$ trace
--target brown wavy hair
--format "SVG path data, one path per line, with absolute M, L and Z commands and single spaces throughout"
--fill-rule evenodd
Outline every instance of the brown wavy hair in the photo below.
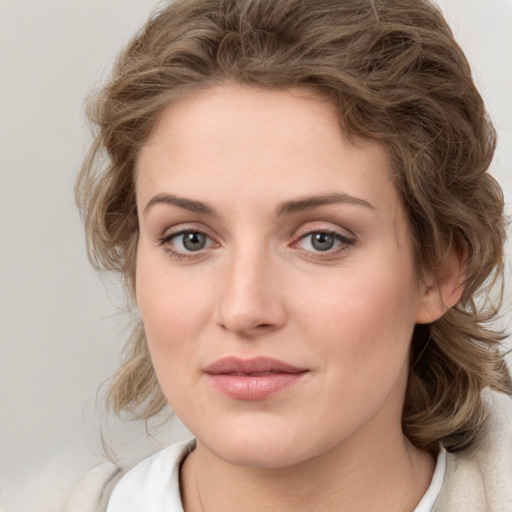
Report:
M 459 303 L 430 325 L 417 326 L 412 339 L 411 362 L 403 415 L 403 431 L 419 449 L 435 450 L 440 442 L 450 451 L 462 450 L 476 440 L 487 414 L 480 392 L 487 387 L 511 393 L 511 380 L 499 345 L 504 337 L 489 324 L 497 312 L 501 295 L 498 289 L 495 307 L 487 299 L 494 284 L 502 279 L 505 230 L 502 191 L 488 171 L 495 147 L 496 135 L 473 81 L 467 60 L 438 8 L 428 0 L 179 0 L 156 12 L 119 56 L 110 81 L 90 99 L 88 114 L 96 129 L 96 137 L 76 183 L 77 204 L 85 221 L 90 259 L 97 268 L 119 273 L 133 294 L 138 230 L 133 173 L 139 150 L 147 140 L 163 108 L 193 91 L 230 81 L 268 89 L 307 86 L 331 101 L 339 113 L 340 125 L 345 134 L 379 142 L 386 150 L 393 167 L 393 178 L 408 213 L 411 230 L 411 244 L 419 272 L 437 273 L 448 251 L 455 246 L 465 248 L 465 291 Z M 167 404 L 155 376 L 146 343 L 143 324 L 136 324 L 126 347 L 125 360 L 111 381 L 108 398 L 115 412 L 128 411 L 133 417 L 149 419 Z

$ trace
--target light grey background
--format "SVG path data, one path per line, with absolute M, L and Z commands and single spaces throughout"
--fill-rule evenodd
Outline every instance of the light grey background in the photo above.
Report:
M 103 287 L 86 260 L 82 225 L 74 206 L 73 183 L 90 138 L 83 119 L 82 106 L 85 96 L 107 73 L 115 54 L 156 5 L 155 0 L 0 0 L 0 316 L 0 485 L 8 486 L 12 480 L 38 470 L 54 457 L 68 457 L 69 463 L 93 458 L 99 454 L 98 414 L 95 408 L 96 389 L 114 370 L 123 343 L 126 321 L 120 313 L 123 298 L 114 285 Z M 492 170 L 505 190 L 509 214 L 512 191 L 512 0 L 438 0 L 467 54 L 500 136 L 499 147 Z M 142 426 L 116 424 L 111 427 L 111 443 L 131 455 L 134 445 L 128 442 L 143 436 Z M 174 430 L 167 429 L 163 439 L 173 438 Z M 175 435 L 182 436 L 184 431 L 178 428 Z

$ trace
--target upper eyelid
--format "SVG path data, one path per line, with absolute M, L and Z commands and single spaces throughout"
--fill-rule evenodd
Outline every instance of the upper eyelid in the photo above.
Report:
M 212 230 L 208 228 L 203 226 L 199 227 L 195 225 L 191 225 L 190 223 L 183 223 L 175 226 L 167 227 L 162 231 L 158 238 L 160 239 L 162 238 L 176 236 L 184 233 L 191 232 L 195 232 L 204 234 L 209 237 L 213 239 L 219 238 L 212 234 Z
M 346 228 L 332 224 L 328 226 L 324 225 L 310 225 L 314 223 L 305 223 L 295 231 L 294 236 L 297 240 L 303 237 L 313 233 L 328 233 L 337 235 L 351 240 L 355 240 L 356 236 L 352 231 Z
M 324 233 L 332 235 L 335 235 L 340 237 L 350 239 L 348 238 L 353 238 L 353 235 L 348 235 L 337 230 L 333 229 L 310 229 L 299 235 L 299 239 L 309 235 L 319 233 Z

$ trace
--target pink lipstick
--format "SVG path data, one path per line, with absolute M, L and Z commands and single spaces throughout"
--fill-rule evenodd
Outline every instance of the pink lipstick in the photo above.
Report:
M 222 393 L 232 398 L 240 400 L 261 400 L 273 396 L 298 382 L 308 371 L 307 369 L 299 368 L 272 358 L 262 357 L 247 359 L 241 359 L 234 357 L 227 357 L 214 362 L 203 370 L 207 375 L 213 386 Z

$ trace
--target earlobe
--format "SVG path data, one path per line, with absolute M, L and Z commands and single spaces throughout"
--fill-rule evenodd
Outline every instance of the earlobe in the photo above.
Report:
M 443 265 L 436 275 L 430 274 L 424 278 L 424 292 L 417 311 L 416 319 L 416 323 L 421 324 L 427 324 L 439 319 L 451 308 L 457 304 L 461 298 L 464 291 L 465 266 L 463 262 L 465 261 L 465 251 L 460 251 L 452 247 L 446 257 Z

